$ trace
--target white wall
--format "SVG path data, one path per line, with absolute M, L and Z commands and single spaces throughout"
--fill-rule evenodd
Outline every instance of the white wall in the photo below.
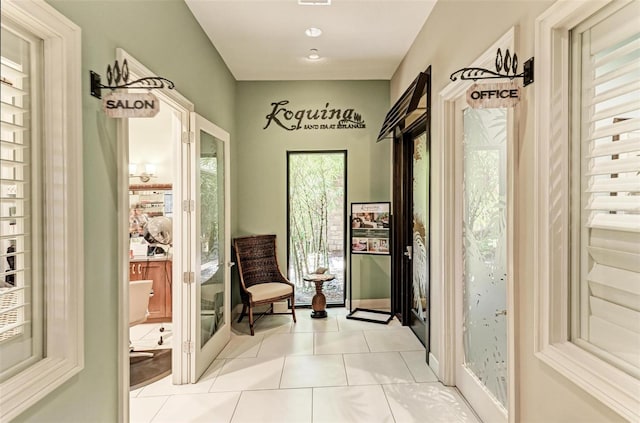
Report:
M 143 164 L 156 164 L 156 177 L 150 180 L 148 184 L 163 184 L 172 183 L 175 164 L 174 150 L 171 145 L 172 139 L 172 110 L 166 103 L 160 102 L 160 110 L 154 118 L 129 119 L 130 137 L 130 148 L 129 161 L 138 165 L 138 173 L 144 171 Z M 130 178 L 130 184 L 142 184 L 139 178 Z
M 523 100 L 520 107 L 520 121 L 517 146 L 515 190 L 516 194 L 515 275 L 516 297 L 515 313 L 516 329 L 516 364 L 517 398 L 516 422 L 605 422 L 624 421 L 619 417 L 565 378 L 542 363 L 533 355 L 534 312 L 533 271 L 535 264 L 533 244 L 533 189 L 534 173 L 533 154 L 535 145 L 534 130 L 534 106 L 533 87 L 522 88 Z M 518 27 L 519 39 L 516 43 L 516 50 L 521 64 L 534 54 L 534 23 L 536 18 L 554 2 L 545 0 L 534 1 L 514 0 L 507 1 L 457 0 L 439 0 L 422 30 L 391 81 L 391 103 L 395 101 L 419 72 L 432 65 L 432 154 L 437 157 L 443 136 L 441 125 L 442 111 L 438 107 L 438 94 L 450 82 L 449 77 L 451 73 L 470 64 L 512 26 Z M 432 283 L 432 353 L 439 349 L 437 328 L 441 325 L 442 278 L 435 274 Z M 432 201 L 438 201 L 441 163 L 435 162 L 432 169 L 433 174 Z M 440 204 L 433 203 L 432 226 L 439 225 L 442 218 L 437 211 Z

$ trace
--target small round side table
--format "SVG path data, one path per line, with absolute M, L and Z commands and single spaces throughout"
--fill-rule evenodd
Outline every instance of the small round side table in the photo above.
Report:
M 303 277 L 304 280 L 310 282 L 314 282 L 316 290 L 316 294 L 312 297 L 312 307 L 313 311 L 311 314 L 312 318 L 327 318 L 326 305 L 326 298 L 323 292 L 323 283 L 335 279 L 335 275 L 329 274 L 310 274 Z

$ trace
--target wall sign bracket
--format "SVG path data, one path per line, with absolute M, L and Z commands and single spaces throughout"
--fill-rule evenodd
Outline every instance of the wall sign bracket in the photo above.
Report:
M 476 67 L 464 68 L 452 73 L 450 77 L 451 81 L 456 81 L 458 77 L 462 80 L 472 80 L 474 81 L 488 79 L 502 79 L 507 78 L 512 80 L 516 78 L 522 78 L 524 87 L 534 82 L 534 58 L 532 57 L 524 63 L 524 68 L 522 73 L 518 74 L 518 58 L 516 54 L 511 55 L 507 48 L 504 57 L 500 48 L 498 48 L 495 63 L 496 71 Z
M 108 85 L 101 84 L 101 76 L 90 70 L 90 85 L 91 95 L 99 99 L 102 99 L 101 89 L 109 89 L 113 90 L 134 88 L 147 89 L 159 89 L 163 88 L 174 89 L 175 86 L 173 82 L 163 77 L 146 77 L 133 81 L 129 82 L 129 73 L 127 60 L 125 58 L 121 67 L 116 59 L 113 66 L 108 65 L 106 74 Z

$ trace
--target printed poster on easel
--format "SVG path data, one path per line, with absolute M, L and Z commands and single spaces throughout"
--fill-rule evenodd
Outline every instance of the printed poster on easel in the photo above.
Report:
M 352 203 L 351 208 L 351 254 L 357 254 L 390 255 L 390 202 L 383 202 L 381 203 Z

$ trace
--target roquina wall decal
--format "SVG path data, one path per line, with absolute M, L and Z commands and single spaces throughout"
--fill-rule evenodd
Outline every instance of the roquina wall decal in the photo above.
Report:
M 356 112 L 354 108 L 347 108 L 343 109 L 333 107 L 327 102 L 323 108 L 313 109 L 306 109 L 292 110 L 286 106 L 290 103 L 287 99 L 271 103 L 272 109 L 270 113 L 266 115 L 267 123 L 263 129 L 267 129 L 272 123 L 288 131 L 303 130 L 345 129 L 364 129 L 366 126 L 361 114 Z

